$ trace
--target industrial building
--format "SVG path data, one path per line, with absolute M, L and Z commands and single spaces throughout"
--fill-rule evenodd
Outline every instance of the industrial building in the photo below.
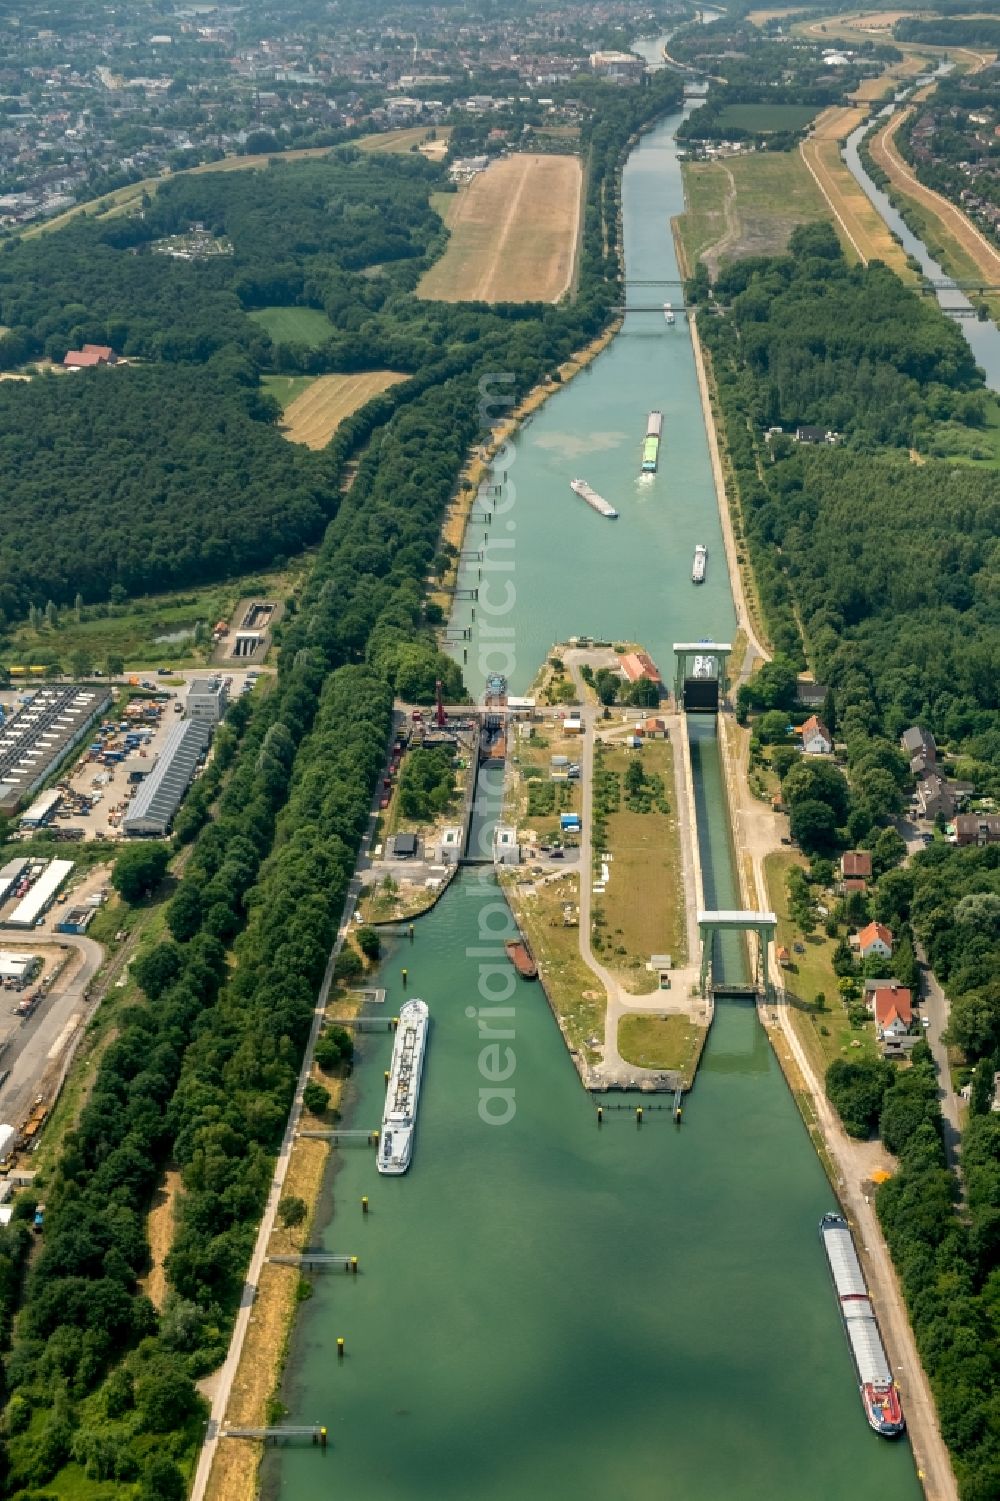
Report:
M 170 727 L 154 768 L 141 784 L 124 815 L 121 826 L 125 835 L 166 835 L 194 774 L 197 765 L 209 746 L 213 724 L 207 718 L 185 718 Z
M 189 686 L 186 701 L 186 711 L 189 718 L 203 721 L 214 726 L 221 722 L 225 712 L 227 701 L 227 691 L 224 681 L 220 678 L 194 679 Z
M 74 868 L 74 862 L 66 860 L 52 860 L 7 918 L 5 925 L 15 927 L 32 928 L 42 918 L 58 892 Z
M 89 685 L 40 687 L 25 706 L 0 727 L 0 813 L 10 813 L 49 777 L 73 747 L 81 741 L 94 721 L 112 701 L 108 688 Z
M 38 795 L 19 820 L 20 827 L 24 829 L 33 829 L 45 826 L 50 822 L 63 799 L 62 791 L 51 789 Z
M 29 983 L 43 965 L 39 955 L 20 951 L 10 951 L 0 950 L 0 981 L 12 981 L 20 984 Z

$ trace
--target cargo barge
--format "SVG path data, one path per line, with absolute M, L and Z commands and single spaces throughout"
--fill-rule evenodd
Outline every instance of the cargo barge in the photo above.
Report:
M 618 519 L 619 511 L 597 493 L 587 482 L 581 479 L 575 479 L 571 481 L 570 488 L 599 514 L 608 519 Z
M 896 1437 L 903 1433 L 905 1426 L 898 1390 L 893 1380 L 850 1229 L 842 1215 L 827 1212 L 820 1223 L 820 1234 L 830 1268 L 859 1385 L 863 1405 L 869 1425 L 879 1436 Z
M 646 473 L 655 473 L 658 465 L 658 454 L 662 433 L 662 412 L 655 410 L 648 414 L 646 435 L 644 439 L 642 451 L 641 472 Z
M 510 940 L 505 943 L 505 952 L 520 976 L 527 980 L 533 980 L 537 978 L 538 972 L 537 966 L 530 949 L 526 942 L 522 940 Z
M 663 306 L 664 319 L 668 326 L 673 326 L 675 322 L 675 316 L 670 303 L 666 302 Z
M 386 1094 L 377 1161 L 379 1174 L 399 1175 L 405 1172 L 410 1164 L 429 1017 L 428 1007 L 421 998 L 406 1001 L 400 1010 Z
M 708 551 L 704 544 L 697 544 L 695 550 L 692 569 L 692 583 L 699 584 L 705 581 Z

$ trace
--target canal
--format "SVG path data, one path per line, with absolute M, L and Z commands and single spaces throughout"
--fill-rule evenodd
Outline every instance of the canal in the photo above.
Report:
M 899 212 L 893 206 L 887 194 L 873 182 L 860 158 L 859 147 L 870 125 L 866 123 L 856 128 L 848 137 L 844 150 L 844 158 L 851 172 L 890 229 L 897 234 L 905 251 L 919 262 L 923 274 L 930 280 L 941 282 L 949 279 L 946 272 L 931 255 L 926 246 L 908 227 Z M 982 322 L 975 318 L 963 317 L 957 320 L 978 364 L 984 370 L 988 389 L 1000 393 L 1000 329 L 991 321 Z M 935 294 L 945 313 L 950 309 L 970 310 L 970 300 L 957 290 L 943 289 Z M 880 120 L 893 113 L 894 105 L 890 104 L 879 113 Z
M 294 1330 L 282 1396 L 294 1421 L 329 1424 L 330 1451 L 289 1450 L 266 1462 L 265 1489 L 285 1501 L 528 1501 L 602 1501 L 610 1495 L 636 1501 L 803 1501 L 913 1501 L 920 1493 L 908 1446 L 881 1443 L 867 1429 L 816 1228 L 833 1197 L 752 1006 L 721 1002 L 681 1130 L 656 1110 L 637 1128 L 630 1110 L 609 1112 L 600 1129 L 539 987 L 516 979 L 501 955 L 510 917 L 489 872 L 464 871 L 409 941 L 393 939 L 378 976 L 392 1011 L 408 991 L 428 1000 L 432 1021 L 413 1167 L 403 1179 L 379 1178 L 370 1150 L 345 1148 L 338 1154 L 320 1219 L 326 1248 L 360 1256 L 362 1275 L 317 1277 Z M 525 691 L 550 644 L 576 632 L 643 641 L 669 674 L 673 640 L 731 636 L 734 618 L 688 331 L 682 320 L 668 330 L 660 313 L 633 313 L 612 345 L 518 434 L 507 467 L 506 515 L 514 522 L 516 606 L 502 619 L 510 638 L 480 636 L 489 615 L 470 620 L 468 682 L 475 692 L 491 667 L 507 671 L 514 691 Z M 668 220 L 684 207 L 673 135 L 679 115 L 642 138 L 626 165 L 623 185 L 627 266 L 635 280 L 677 278 Z M 718 901 L 736 899 L 717 748 L 710 724 L 695 731 L 702 852 Z M 373 1128 L 380 1122 L 391 1038 L 364 1034 L 346 1105 L 347 1124 Z M 666 417 L 660 472 L 650 484 L 636 477 L 647 411 L 656 406 Z M 620 521 L 605 522 L 572 496 L 567 482 L 578 473 L 619 506 Z M 709 546 L 708 581 L 695 589 L 689 574 L 695 542 Z M 507 642 L 509 661 L 489 656 L 497 639 Z M 489 1019 L 482 1010 L 500 1004 L 511 1014 Z M 657 296 L 679 304 L 679 285 Z

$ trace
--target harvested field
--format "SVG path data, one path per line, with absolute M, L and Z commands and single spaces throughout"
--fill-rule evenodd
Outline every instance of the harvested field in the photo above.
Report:
M 582 166 L 577 156 L 522 154 L 496 162 L 455 195 L 447 195 L 444 216 L 451 234 L 446 253 L 422 278 L 417 291 L 423 298 L 450 301 L 557 301 L 569 288 L 573 277 L 582 191 Z
M 319 377 L 285 409 L 281 428 L 288 440 L 316 449 L 324 447 L 342 422 L 374 396 L 409 377 L 397 372 L 381 370 L 348 375 L 334 374 Z
M 1000 281 L 1000 254 L 957 206 L 938 193 L 919 182 L 909 165 L 901 156 L 895 141 L 896 134 L 910 115 L 911 110 L 904 110 L 893 116 L 884 128 L 871 138 L 870 147 L 873 159 L 890 178 L 893 186 L 915 201 L 937 221 L 942 239 L 955 241 L 966 258 L 972 262 L 986 281 L 995 284 Z
M 880 259 L 907 280 L 913 280 L 913 273 L 907 268 L 905 252 L 893 239 L 888 228 L 852 175 L 840 155 L 839 143 L 862 118 L 859 111 L 851 108 L 831 107 L 820 116 L 812 135 L 800 145 L 801 155 L 833 214 L 847 248 L 865 263 L 872 259 Z

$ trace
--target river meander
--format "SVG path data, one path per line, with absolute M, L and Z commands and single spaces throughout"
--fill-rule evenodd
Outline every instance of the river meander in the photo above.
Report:
M 283 1394 L 293 1421 L 329 1424 L 330 1451 L 288 1450 L 268 1464 L 267 1489 L 287 1501 L 602 1501 L 613 1496 L 635 1501 L 909 1501 L 920 1494 L 908 1445 L 879 1442 L 866 1426 L 816 1227 L 833 1198 L 752 1006 L 721 1003 L 681 1130 L 656 1111 L 638 1129 L 630 1110 L 609 1112 L 600 1130 L 539 987 L 513 979 L 497 943 L 507 913 L 490 876 L 468 871 L 417 926 L 414 943 L 392 939 L 378 978 L 394 1011 L 408 992 L 428 1000 L 432 1022 L 413 1165 L 404 1179 L 379 1178 L 370 1150 L 343 1148 L 331 1176 L 321 1238 L 327 1249 L 360 1255 L 360 1276 L 319 1275 L 295 1327 Z M 515 439 L 515 524 L 512 687 L 524 690 L 550 643 L 577 631 L 642 640 L 669 673 L 672 641 L 731 633 L 734 619 L 688 332 L 654 312 L 631 315 L 617 340 Z M 678 116 L 641 139 L 624 169 L 625 248 L 631 278 L 677 277 L 668 219 L 683 209 L 673 136 Z M 696 753 L 703 844 L 719 901 L 735 895 L 714 736 L 698 731 Z M 381 1116 L 390 1037 L 367 1034 L 351 1081 L 347 1124 L 374 1128 Z M 500 1086 L 484 1076 L 477 1010 L 508 981 L 514 987 L 500 1062 L 514 1071 Z M 639 447 L 650 407 L 666 415 L 661 470 L 652 485 L 637 482 Z M 567 488 L 579 473 L 620 508 L 613 524 L 591 513 Z M 689 580 L 695 542 L 709 544 L 709 581 L 699 590 Z M 481 1091 L 512 1088 L 514 1116 L 503 1126 L 486 1122 L 512 1103 Z M 650 300 L 680 302 L 680 287 L 635 289 Z M 469 687 L 481 686 L 478 637 L 469 649 Z

